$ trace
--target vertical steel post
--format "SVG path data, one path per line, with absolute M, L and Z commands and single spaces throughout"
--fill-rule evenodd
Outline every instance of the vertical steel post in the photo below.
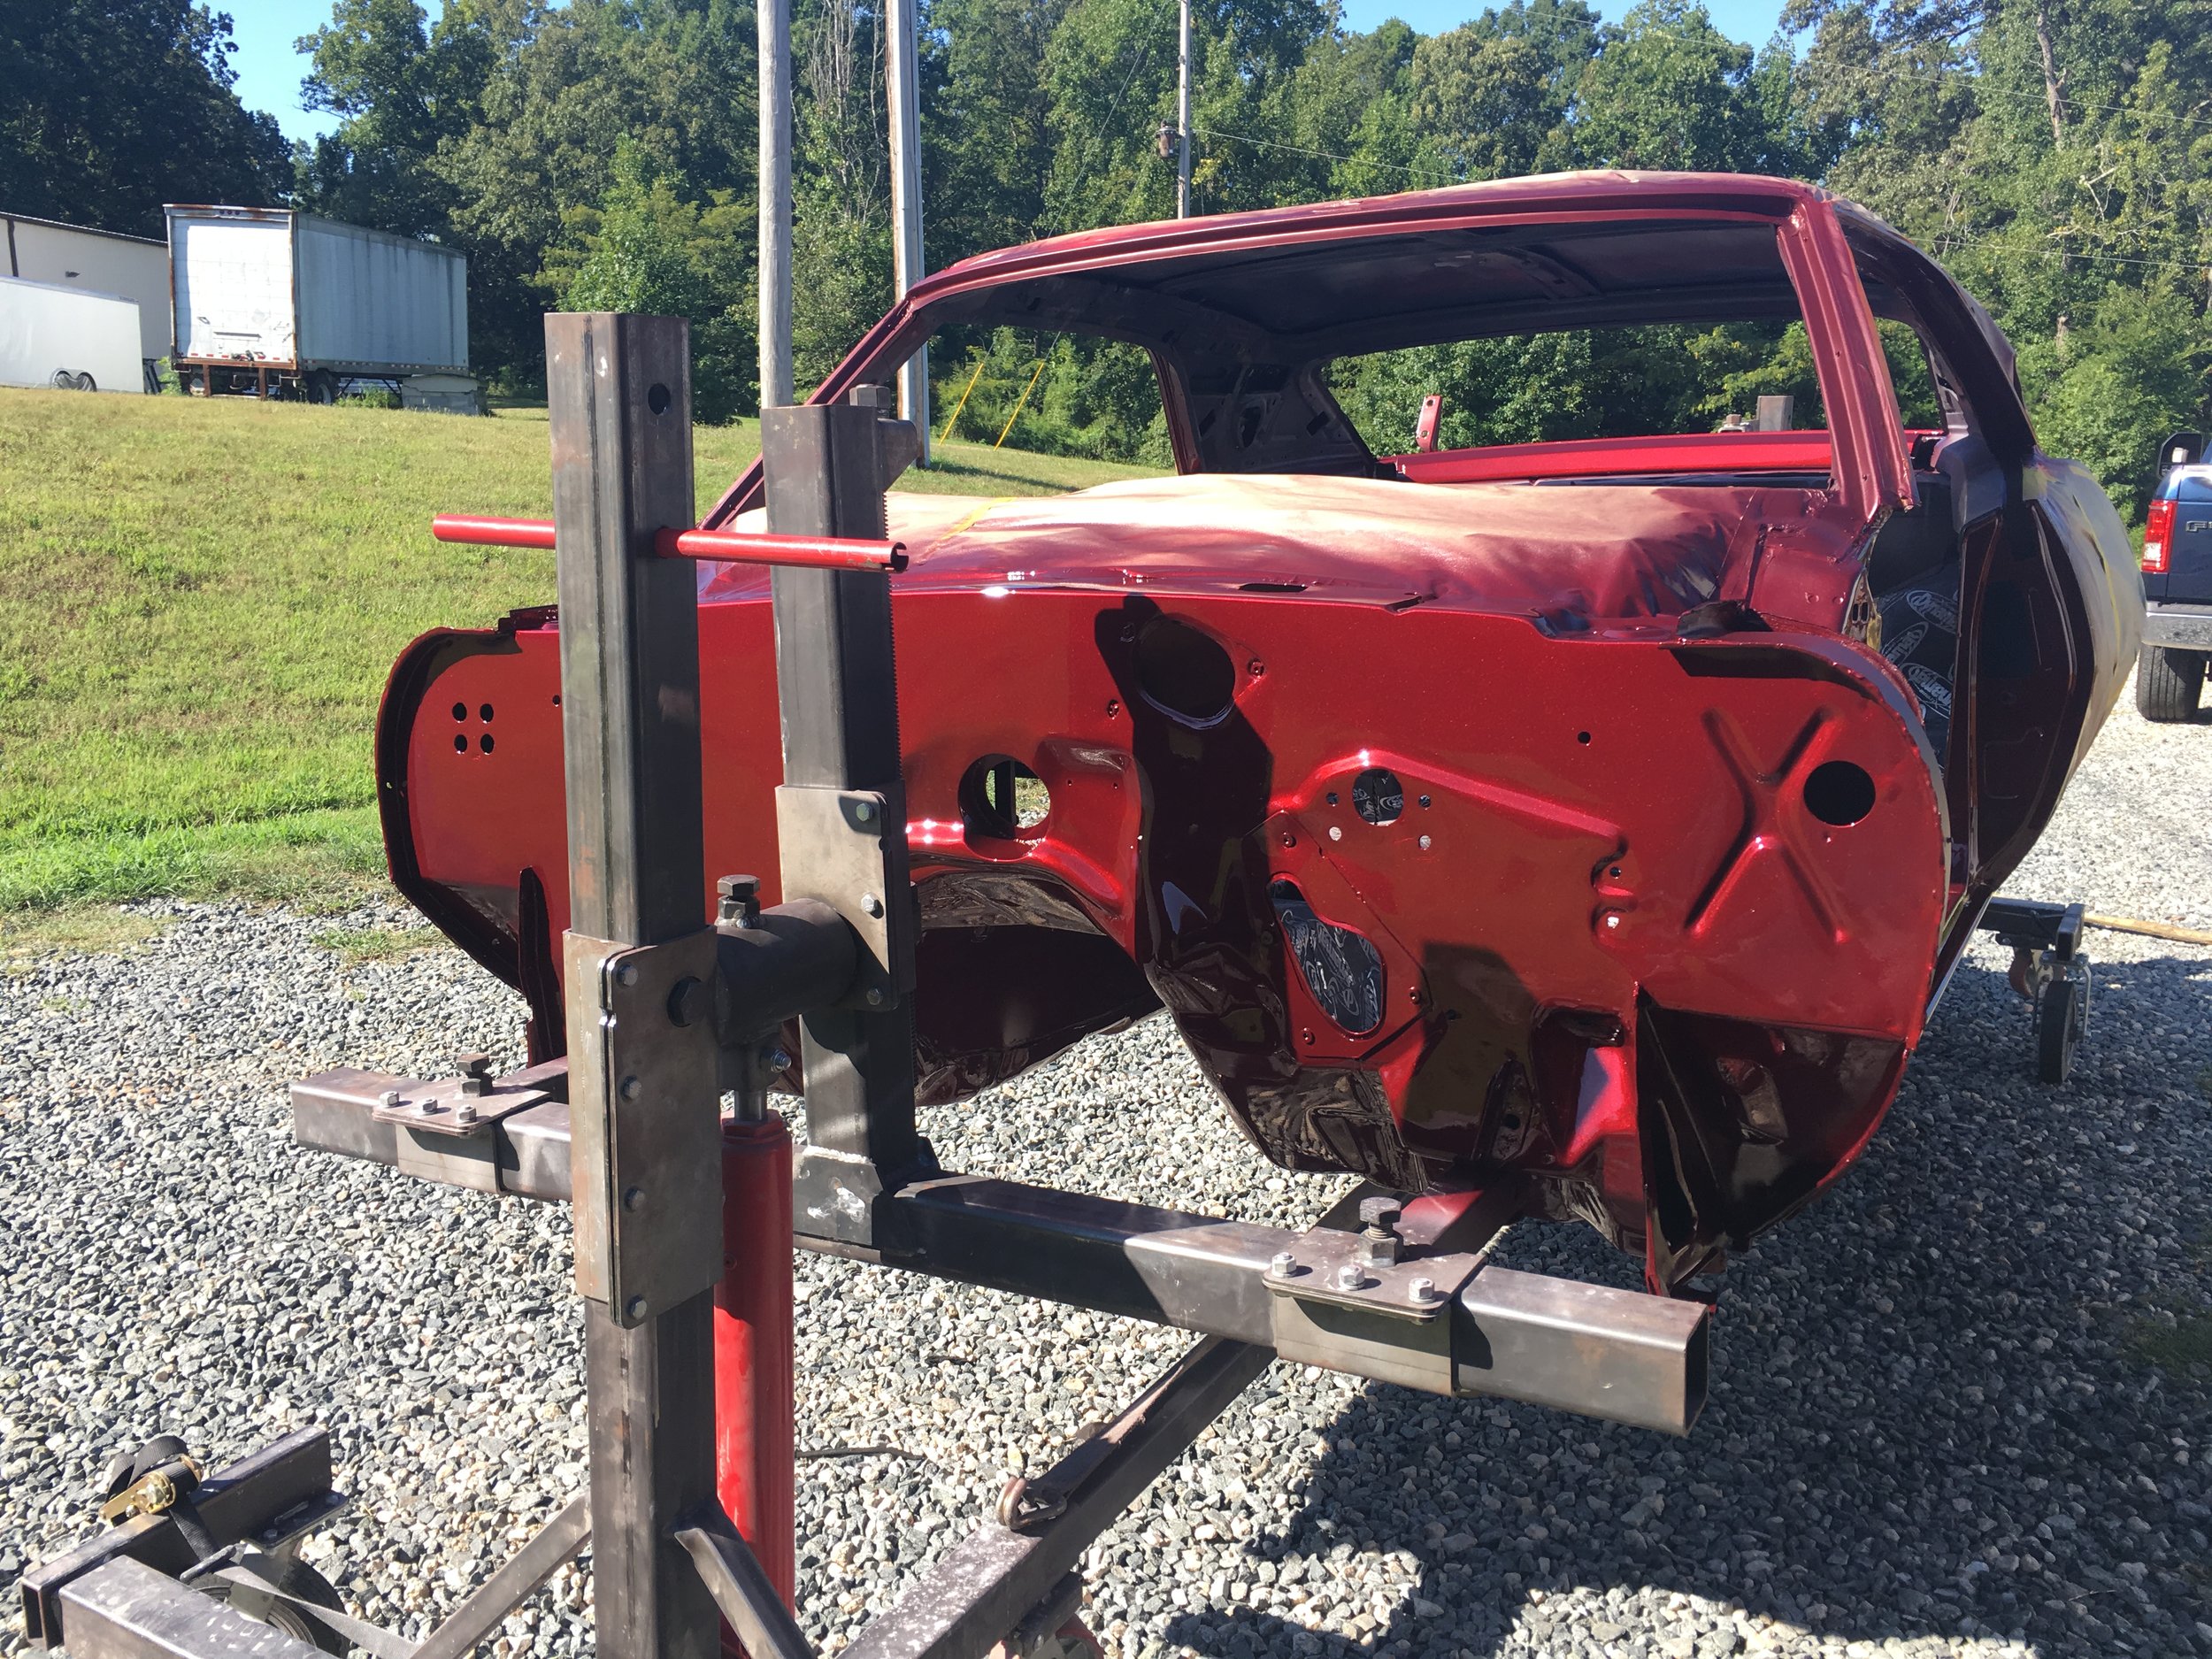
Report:
M 791 246 L 792 242 L 790 0 L 757 0 L 758 98 L 758 241 L 759 391 L 762 408 L 789 403 L 794 400 Z M 692 523 L 690 516 L 672 522 Z
M 786 787 L 880 792 L 893 867 L 885 875 L 884 903 L 910 907 L 889 580 L 883 574 L 777 569 L 772 581 Z M 804 1021 L 803 1060 L 810 1144 L 802 1159 L 795 1202 L 853 1244 L 873 1243 L 873 1211 L 886 1179 L 919 1171 L 933 1163 L 915 1125 L 911 957 L 887 964 L 889 983 L 879 1006 L 823 1010 Z M 881 439 L 875 409 L 851 403 L 764 410 L 763 433 L 767 527 L 772 533 L 874 537 L 885 534 Z M 787 888 L 800 848 L 782 848 Z
M 560 313 L 546 317 L 572 902 L 568 991 L 578 1285 L 585 1297 L 596 1640 L 605 1659 L 715 1659 L 718 1610 L 672 1529 L 716 1495 L 711 1285 L 720 1261 L 713 1249 L 700 1288 L 658 1302 L 634 1286 L 689 1285 L 697 1276 L 688 1256 L 699 1233 L 720 1244 L 718 1160 L 703 1183 L 680 1155 L 685 1143 L 718 1135 L 710 1046 L 701 1093 L 694 1033 L 663 1031 L 667 1013 L 620 1002 L 612 984 L 636 985 L 638 974 L 610 953 L 626 946 L 662 946 L 700 933 L 705 923 L 695 573 L 687 563 L 653 557 L 653 532 L 694 514 L 687 325 L 680 319 Z M 603 1064 L 611 1054 L 653 1063 L 611 1083 Z
M 1190 0 L 1180 0 L 1179 21 L 1179 96 L 1178 115 L 1179 156 L 1177 194 L 1177 218 L 1188 218 L 1190 211 L 1191 141 L 1190 101 L 1191 13 Z
M 887 80 L 893 199 L 895 290 L 900 299 L 924 275 L 923 221 L 918 108 L 918 0 L 888 0 Z M 927 345 L 923 346 L 899 371 L 901 416 L 917 426 L 920 442 L 919 464 L 926 467 L 931 453 Z

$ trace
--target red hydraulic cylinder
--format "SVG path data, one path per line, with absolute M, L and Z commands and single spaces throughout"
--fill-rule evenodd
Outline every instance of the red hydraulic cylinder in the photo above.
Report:
M 714 1324 L 718 1494 L 722 1507 L 750 1547 L 787 1606 L 795 1606 L 794 1348 L 792 1250 L 792 1142 L 781 1118 L 772 1111 L 757 1122 L 725 1118 L 722 1127 L 725 1275 L 715 1294 Z M 740 1656 L 744 1652 L 726 1624 L 722 1637 L 726 1654 Z

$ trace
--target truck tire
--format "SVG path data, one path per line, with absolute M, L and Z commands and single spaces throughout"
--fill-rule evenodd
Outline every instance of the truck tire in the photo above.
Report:
M 2148 720 L 2163 723 L 2189 721 L 2195 716 L 2206 672 L 2206 656 L 2200 652 L 2147 645 L 2141 648 L 2136 682 L 2136 700 L 2139 712 Z

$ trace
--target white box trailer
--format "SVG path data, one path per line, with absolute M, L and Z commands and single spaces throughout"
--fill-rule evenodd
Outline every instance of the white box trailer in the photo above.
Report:
M 0 211 L 0 231 L 4 231 L 7 276 L 124 297 L 139 305 L 141 336 L 139 356 L 148 369 L 171 349 L 168 256 L 164 242 Z
M 0 384 L 136 394 L 144 392 L 144 371 L 142 358 L 140 307 L 131 299 L 63 285 L 0 277 Z
M 172 205 L 165 208 L 174 333 L 173 363 L 188 390 L 202 396 L 237 393 L 331 401 L 345 380 L 375 380 L 401 389 L 416 376 L 466 376 L 468 370 L 466 265 L 464 256 L 438 245 L 288 211 L 219 206 Z

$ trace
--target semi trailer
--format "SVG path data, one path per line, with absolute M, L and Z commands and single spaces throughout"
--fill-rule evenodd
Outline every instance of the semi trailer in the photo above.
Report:
M 347 381 L 376 380 L 397 389 L 405 402 L 439 407 L 477 407 L 472 381 L 465 398 L 453 396 L 455 379 L 468 377 L 466 258 L 447 247 L 285 210 L 173 204 L 165 208 L 174 340 L 173 364 L 186 390 L 198 396 L 242 395 L 333 403 Z M 430 398 L 408 395 L 418 381 L 429 381 Z

